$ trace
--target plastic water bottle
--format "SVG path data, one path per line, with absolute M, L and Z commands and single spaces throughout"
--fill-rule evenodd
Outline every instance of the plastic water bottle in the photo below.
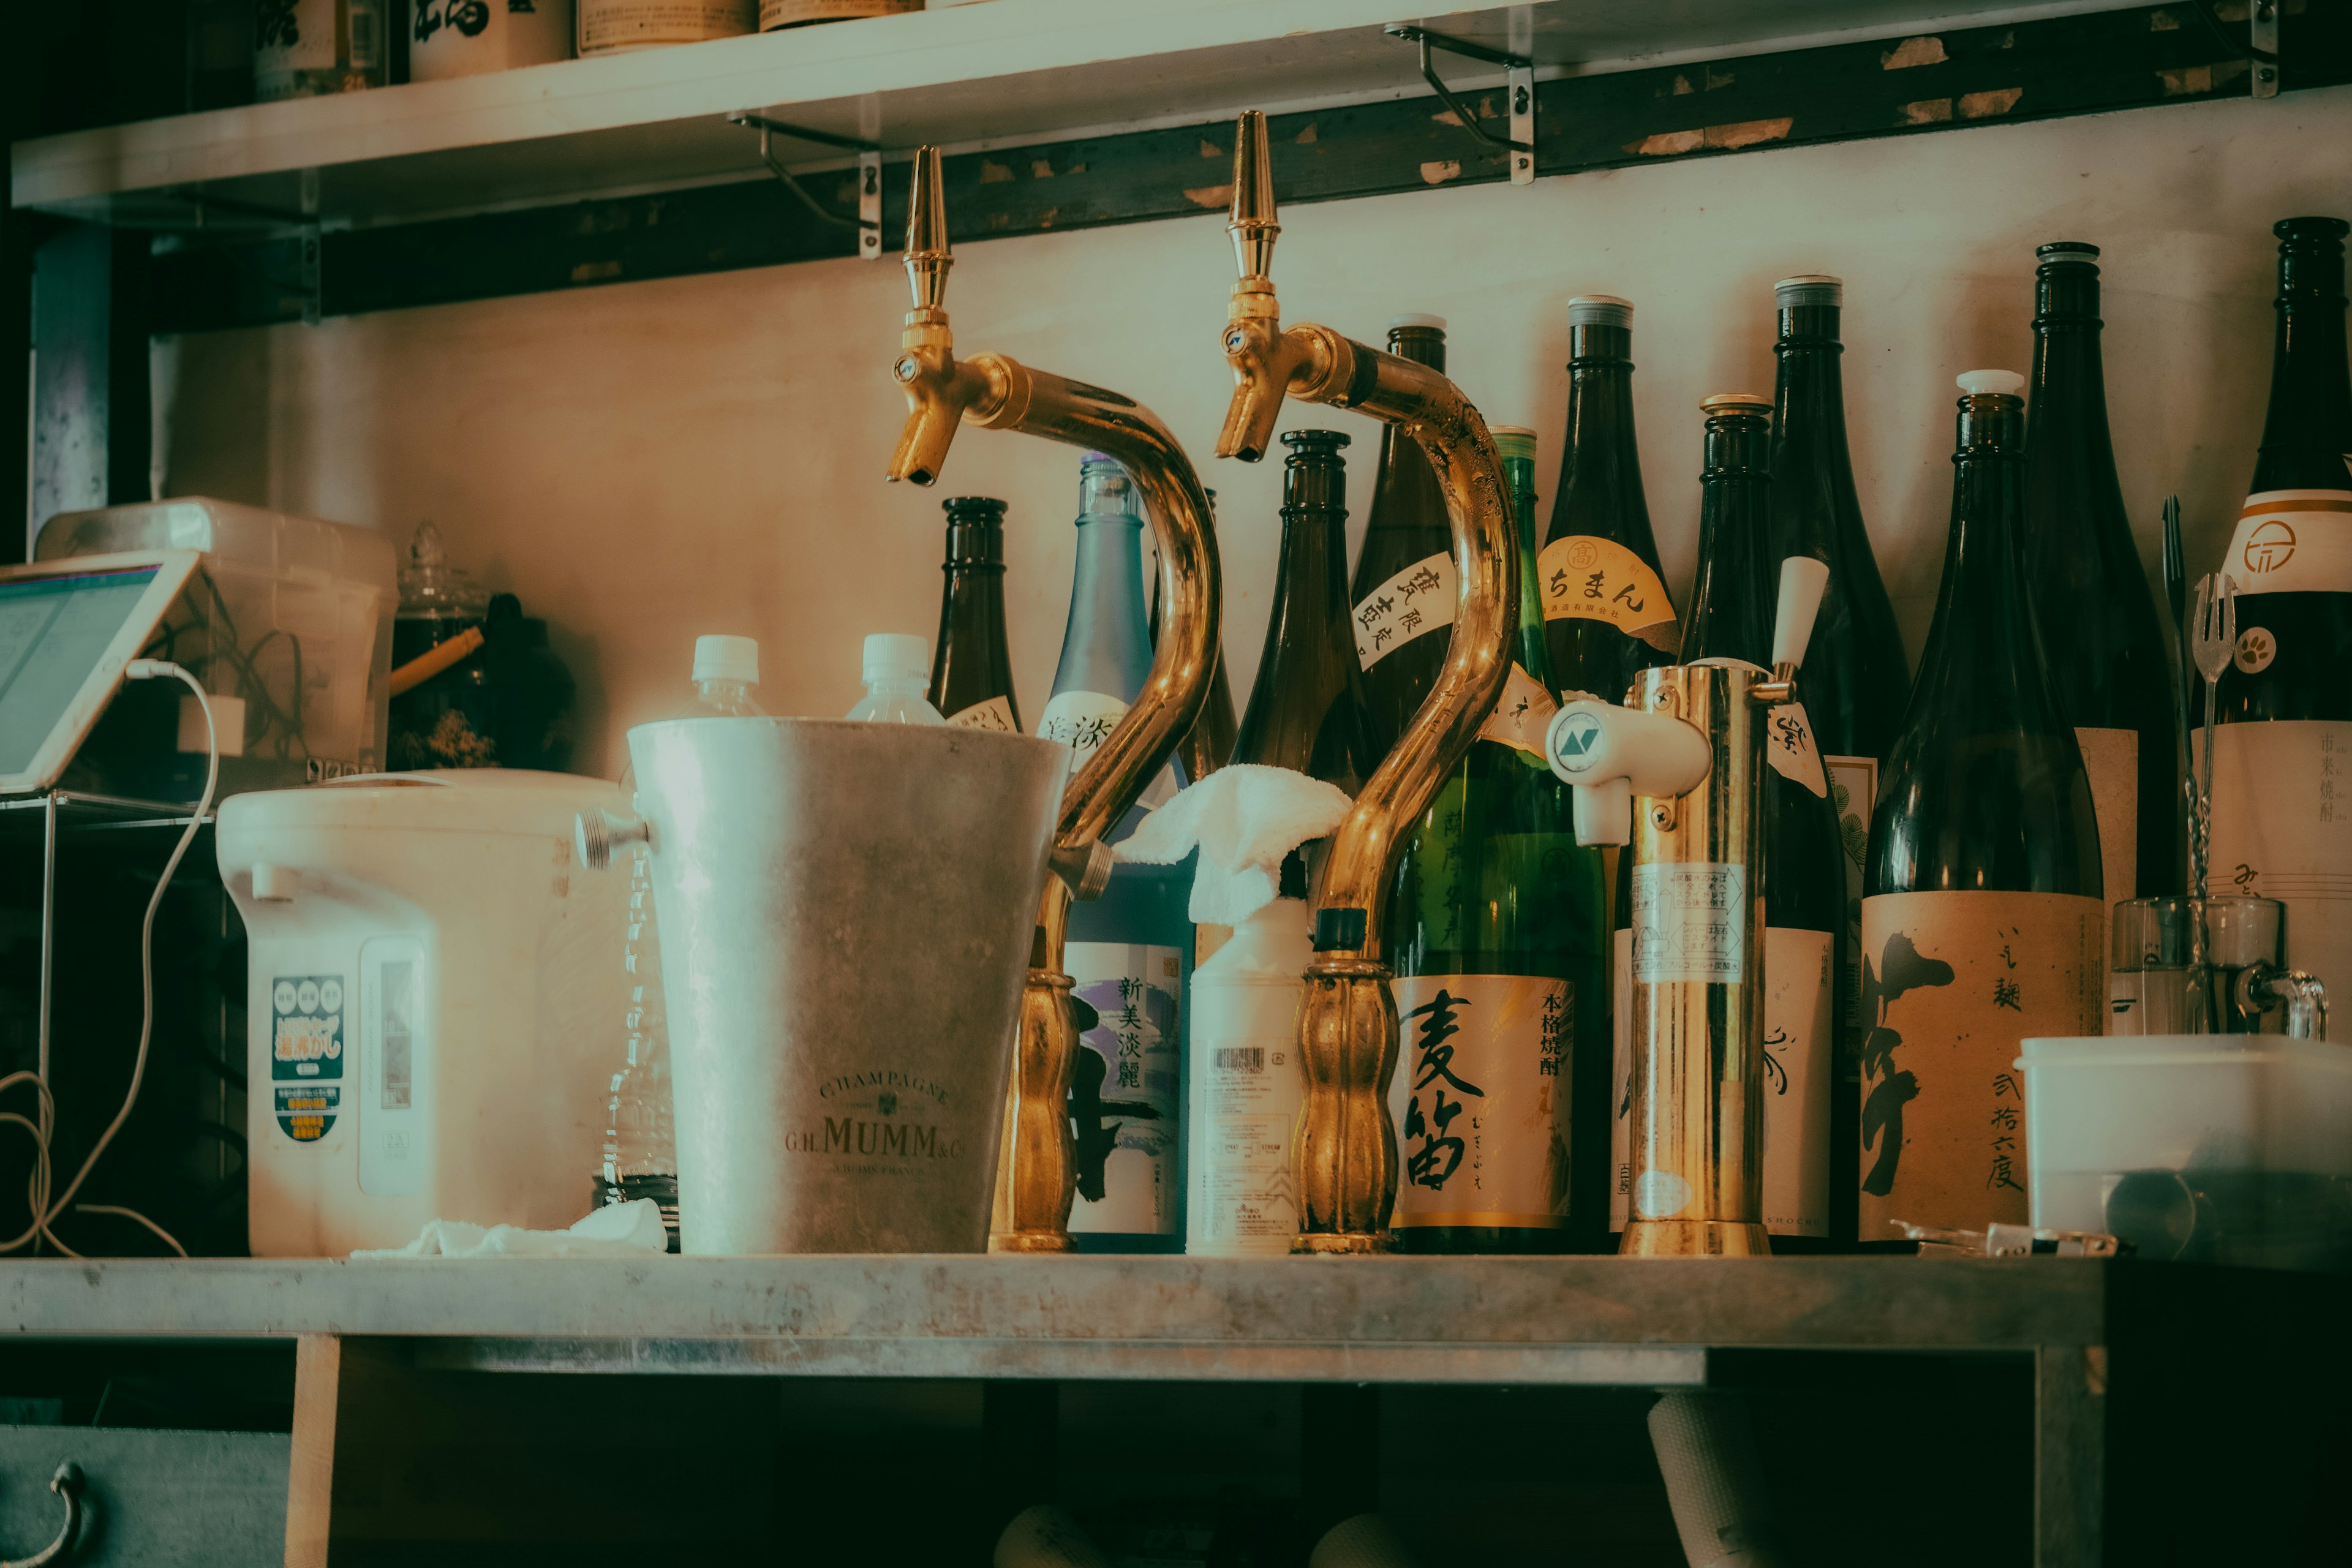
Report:
M 863 678 L 867 693 L 845 716 L 852 721 L 943 725 L 945 719 L 928 699 L 931 650 L 921 637 L 903 634 L 872 634 L 864 638 Z
M 692 676 L 697 696 L 695 703 L 682 717 L 768 717 L 752 694 L 760 682 L 759 647 L 756 639 L 736 636 L 707 635 L 697 637 Z

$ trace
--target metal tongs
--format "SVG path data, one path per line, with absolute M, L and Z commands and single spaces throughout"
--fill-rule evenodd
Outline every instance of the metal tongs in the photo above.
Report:
M 1919 1243 L 1919 1257 L 2079 1257 L 2108 1259 L 2130 1252 L 2131 1245 L 2108 1233 L 2061 1230 L 1996 1222 L 1981 1232 L 1923 1225 L 1895 1219 L 1889 1224 L 1906 1238 Z

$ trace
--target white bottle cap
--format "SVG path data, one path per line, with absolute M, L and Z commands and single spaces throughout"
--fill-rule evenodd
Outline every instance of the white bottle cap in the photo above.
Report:
M 1391 331 L 1402 329 L 1417 328 L 1444 331 L 1446 328 L 1446 319 L 1439 315 L 1424 313 L 1403 313 L 1391 317 L 1387 329 Z
M 1570 326 L 1601 326 L 1630 328 L 1634 308 L 1631 302 L 1619 297 L 1597 295 L 1573 297 L 1567 301 Z
M 2026 384 L 2026 377 L 2013 371 L 1995 369 L 1980 369 L 1963 373 L 1956 378 L 1956 384 L 1966 394 L 1971 395 L 2000 395 L 2015 396 L 2021 394 Z
M 754 686 L 760 682 L 759 646 L 755 638 L 723 635 L 706 635 L 696 637 L 692 679 L 697 683 L 713 679 L 733 680 Z
M 1777 303 L 1780 308 L 1822 307 L 1838 307 L 1842 304 L 1843 280 L 1832 275 L 1808 274 L 1783 279 L 1774 285 Z
M 931 648 L 922 637 L 907 634 L 870 634 L 865 638 L 863 647 L 863 679 L 867 683 L 885 679 L 929 680 Z
M 1514 457 L 1531 461 L 1535 460 L 1538 432 L 1531 427 L 1511 425 L 1493 425 L 1488 427 L 1499 456 Z

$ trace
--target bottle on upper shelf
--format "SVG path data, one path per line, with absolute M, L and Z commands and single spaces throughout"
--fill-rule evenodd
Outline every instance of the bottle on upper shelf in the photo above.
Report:
M 1434 472 L 1419 443 L 1393 424 L 1384 423 L 1366 530 L 1351 583 L 1355 643 L 1361 666 L 1368 734 L 1375 762 L 1386 755 L 1428 694 L 1444 663 L 1452 624 L 1456 594 L 1450 518 Z M 1408 314 L 1394 318 L 1388 331 L 1389 352 L 1443 372 L 1445 366 L 1445 321 L 1435 315 Z
M 2352 818 L 2334 784 L 2352 751 L 2352 377 L 2347 377 L 2344 245 L 2348 225 L 2338 218 L 2287 218 L 2275 226 L 2280 255 L 2274 367 L 2266 422 L 2248 499 L 2221 565 L 2238 588 L 2236 647 L 2219 685 L 2213 747 L 2210 879 L 2216 890 L 2280 899 L 2287 905 L 2287 963 L 2316 975 L 2337 996 L 2352 992 Z
M 2024 500 L 2024 557 L 2052 687 L 2082 750 L 2099 817 L 2104 886 L 2110 902 L 2179 889 L 2183 843 L 2174 680 L 2154 596 L 2124 508 L 2110 438 L 2100 344 L 2098 247 L 2077 241 L 2040 246 Z
M 1081 1036 L 1069 1101 L 1074 1126 L 1076 1193 L 1067 1226 L 1079 1251 L 1181 1251 L 1183 1170 L 1180 1039 L 1194 952 L 1194 931 L 1187 911 L 1193 861 L 1171 866 L 1119 863 L 1100 899 L 1070 906 L 1065 959 Z M 1133 480 L 1115 460 L 1090 453 L 1081 463 L 1076 556 L 1066 636 L 1053 689 L 1035 731 L 1072 748 L 1074 773 L 1113 730 L 1143 689 L 1151 663 L 1140 544 L 1143 521 Z M 1111 833 L 1115 840 L 1131 831 L 1147 806 L 1139 804 Z M 1144 797 L 1172 794 L 1173 768 Z
M 1583 296 L 1570 300 L 1570 378 L 1566 437 L 1559 485 L 1537 572 L 1554 689 L 1588 692 L 1612 702 L 1622 699 L 1637 671 L 1672 662 L 1678 644 L 1677 616 L 1660 575 L 1657 552 L 1646 507 L 1634 430 L 1631 349 L 1632 304 L 1612 296 Z
M 1801 700 L 1777 708 L 1769 719 L 1764 789 L 1762 888 L 1765 922 L 1763 1218 L 1776 1252 L 1818 1250 L 1852 1234 L 1852 1201 L 1839 1204 L 1839 1178 L 1850 1191 L 1853 1181 L 1851 1119 L 1839 1114 L 1835 1089 L 1836 985 L 1847 899 L 1838 820 L 1806 703 Z M 1771 530 L 1770 401 L 1750 394 L 1727 394 L 1706 398 L 1697 570 L 1681 631 L 1681 658 L 1687 663 L 1735 661 L 1769 671 L 1780 572 Z M 1617 1168 L 1627 1165 L 1631 1151 L 1632 1019 L 1620 1016 L 1616 1025 Z M 1630 991 L 1631 932 L 1617 942 L 1620 992 Z M 1622 1229 L 1630 1194 L 1613 1193 L 1612 1229 Z
M 1003 522 L 1007 503 L 987 497 L 962 497 L 943 502 L 947 521 L 942 600 L 929 689 L 929 700 L 950 724 L 1023 733 L 1009 653 L 1004 615 Z
M 2021 376 L 2003 370 L 1962 374 L 1950 531 L 1937 607 L 1916 684 L 1886 768 L 1872 826 L 1864 914 L 1860 1237 L 1867 1244 L 1888 1240 L 1892 1220 L 1981 1230 L 1989 1221 L 2025 1222 L 2028 1190 L 2022 1081 L 2013 1066 L 2022 1037 L 2099 1035 L 2105 1012 L 2105 908 L 2096 821 L 2081 752 L 2050 681 L 2022 565 L 2024 419 Z
M 1533 601 L 1535 433 L 1518 426 L 1494 428 L 1518 536 L 1523 595 L 1512 667 L 1497 706 L 1402 844 L 1391 889 L 1389 955 L 1401 1027 L 1399 1058 L 1389 1098 L 1399 1137 L 1398 1195 L 1391 1221 L 1401 1249 L 1410 1253 L 1552 1253 L 1596 1242 L 1605 1212 L 1605 1121 L 1592 1121 L 1589 1182 L 1579 1184 L 1572 1124 L 1578 1065 L 1594 1061 L 1606 1074 L 1602 855 L 1576 842 L 1569 788 L 1551 773 L 1542 745 L 1554 708 L 1543 623 Z

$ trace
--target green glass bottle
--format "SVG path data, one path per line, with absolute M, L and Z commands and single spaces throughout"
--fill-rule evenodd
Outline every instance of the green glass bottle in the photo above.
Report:
M 1497 707 L 1404 844 L 1391 889 L 1389 953 L 1402 1026 L 1400 1058 L 1390 1098 L 1400 1136 L 1399 1196 L 1392 1220 L 1402 1251 L 1423 1253 L 1535 1253 L 1569 1251 L 1579 1239 L 1570 1221 L 1598 1236 L 1605 1218 L 1605 1122 L 1588 1163 L 1598 1182 L 1576 1183 L 1571 1123 L 1580 1064 L 1607 1071 L 1601 853 L 1576 844 L 1569 788 L 1551 774 L 1542 752 L 1543 732 L 1554 710 L 1541 616 L 1534 578 L 1534 433 L 1507 426 L 1495 430 L 1520 541 L 1522 595 L 1512 672 Z
M 1377 471 L 1363 540 L 1350 587 L 1368 734 L 1375 762 L 1388 753 L 1430 690 L 1444 663 L 1456 600 L 1450 518 L 1433 470 L 1418 443 L 1394 425 L 1382 423 Z M 1440 317 L 1414 313 L 1395 318 L 1387 334 L 1390 353 L 1443 371 L 1445 363 L 1444 321 Z
M 1011 668 L 1004 615 L 1003 525 L 1007 503 L 995 498 L 962 497 L 942 503 L 948 519 L 943 593 L 929 700 L 951 724 L 1023 733 Z

